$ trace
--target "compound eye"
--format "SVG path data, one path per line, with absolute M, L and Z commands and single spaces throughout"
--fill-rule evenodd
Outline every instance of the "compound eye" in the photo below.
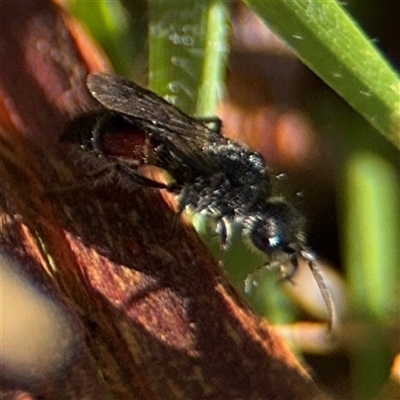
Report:
M 275 249 L 281 246 L 282 244 L 282 240 L 280 236 L 278 235 L 268 238 L 268 242 L 269 246 L 271 249 Z
M 254 246 L 263 252 L 267 253 L 271 253 L 278 249 L 282 247 L 283 245 L 282 237 L 279 235 L 270 235 L 264 230 L 254 230 L 251 235 L 251 240 Z

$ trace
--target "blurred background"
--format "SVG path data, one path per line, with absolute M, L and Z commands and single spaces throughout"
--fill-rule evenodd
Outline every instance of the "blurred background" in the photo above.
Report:
M 320 321 L 328 318 L 315 284 L 306 267 L 302 264 L 293 284 L 276 285 L 278 274 L 263 269 L 250 277 L 251 284 L 246 293 L 244 282 L 252 271 L 263 264 L 263 259 L 242 243 L 238 232 L 231 247 L 223 257 L 225 266 L 233 282 L 258 313 L 277 325 L 310 368 L 315 378 L 328 392 L 341 399 L 364 399 L 386 396 L 382 388 L 388 380 L 395 353 L 399 351 L 399 331 L 400 167 L 398 150 L 386 140 L 331 89 L 301 62 L 292 51 L 241 2 L 230 2 L 229 7 L 228 41 L 226 74 L 216 113 L 222 119 L 224 134 L 261 152 L 274 177 L 277 195 L 283 195 L 307 215 L 309 246 L 315 251 L 334 300 L 340 320 L 337 344 L 331 347 L 314 332 L 313 324 L 293 324 L 297 321 Z M 96 5 L 70 1 L 65 6 L 84 24 L 106 53 L 117 73 L 130 77 L 146 86 L 148 73 L 147 6 L 144 1 L 99 1 Z M 345 3 L 346 9 L 394 67 L 398 68 L 400 61 L 398 30 L 399 5 L 396 1 L 352 0 Z M 194 224 L 218 256 L 218 239 L 203 219 L 194 217 Z

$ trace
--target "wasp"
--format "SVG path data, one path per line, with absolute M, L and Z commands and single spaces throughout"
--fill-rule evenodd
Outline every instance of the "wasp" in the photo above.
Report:
M 316 256 L 307 246 L 304 217 L 296 208 L 281 198 L 273 196 L 271 175 L 261 154 L 223 136 L 221 132 L 221 121 L 217 119 L 207 120 L 193 118 L 154 93 L 124 78 L 108 73 L 98 73 L 88 75 L 87 85 L 91 94 L 106 110 L 97 120 L 89 140 L 92 151 L 104 157 L 116 160 L 121 172 L 129 175 L 133 181 L 141 185 L 167 190 L 177 196 L 178 201 L 177 212 L 179 216 L 187 207 L 213 220 L 223 248 L 229 246 L 233 224 L 241 226 L 243 238 L 266 256 L 268 267 L 290 267 L 290 272 L 285 274 L 283 279 L 291 279 L 296 272 L 299 258 L 304 259 L 313 273 L 329 312 L 331 328 L 334 322 L 334 309 L 333 302 L 316 263 Z M 172 183 L 165 184 L 151 180 L 137 173 L 134 157 L 129 155 L 118 145 L 110 152 L 110 146 L 104 146 L 104 137 L 109 128 L 117 123 L 126 123 L 145 134 L 150 151 L 141 156 L 141 163 L 155 166 L 164 170 L 172 177 Z M 112 133 L 108 142 L 113 143 Z

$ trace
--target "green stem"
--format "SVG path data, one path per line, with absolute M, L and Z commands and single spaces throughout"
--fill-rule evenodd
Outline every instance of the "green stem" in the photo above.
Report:
M 149 44 L 150 48 L 149 57 L 149 87 L 189 114 L 213 115 L 217 99 L 217 95 L 223 76 L 223 67 L 225 58 L 226 38 L 226 16 L 224 2 L 220 1 L 199 1 L 183 0 L 178 2 L 162 0 L 151 0 L 149 4 Z M 201 100 L 198 100 L 199 92 Z
M 248 5 L 295 51 L 305 64 L 318 75 L 339 94 L 370 123 L 388 139 L 400 149 L 400 88 L 399 77 L 375 47 L 341 6 L 336 1 L 308 0 L 283 0 L 279 1 L 247 0 Z

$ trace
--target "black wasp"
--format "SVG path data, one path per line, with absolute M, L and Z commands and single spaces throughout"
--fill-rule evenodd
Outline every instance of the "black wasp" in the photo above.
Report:
M 330 325 L 333 325 L 334 309 L 332 301 L 315 261 L 315 255 L 307 247 L 304 229 L 305 223 L 303 216 L 292 206 L 280 198 L 272 197 L 271 179 L 261 154 L 222 136 L 220 132 L 220 122 L 216 119 L 213 124 L 206 120 L 195 119 L 185 114 L 162 98 L 130 81 L 112 74 L 101 73 L 88 75 L 87 85 L 94 98 L 108 110 L 102 117 L 98 119 L 91 138 L 93 150 L 99 154 L 108 157 L 102 147 L 102 139 L 108 123 L 116 116 L 122 119 L 145 133 L 153 152 L 152 157 L 144 159 L 144 163 L 152 164 L 167 171 L 174 181 L 170 185 L 164 185 L 136 174 L 129 162 L 119 161 L 118 165 L 123 171 L 128 172 L 137 183 L 160 188 L 164 188 L 178 196 L 178 213 L 182 213 L 186 207 L 191 207 L 195 212 L 203 214 L 214 220 L 223 246 L 229 244 L 232 223 L 241 224 L 243 236 L 254 246 L 268 257 L 268 266 L 275 267 L 289 266 L 292 271 L 283 278 L 291 278 L 298 266 L 298 257 L 302 257 L 308 264 L 319 286 L 330 315 Z

